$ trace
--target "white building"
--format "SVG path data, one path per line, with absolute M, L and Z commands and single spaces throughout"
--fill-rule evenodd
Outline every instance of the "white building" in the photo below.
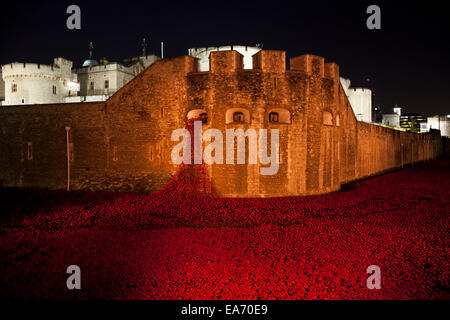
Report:
M 397 106 L 393 108 L 393 113 L 389 114 L 383 114 L 382 117 L 382 124 L 391 127 L 400 128 L 400 124 L 401 108 Z
M 340 81 L 342 86 L 347 96 L 356 117 L 358 121 L 372 122 L 372 90 L 365 88 L 351 88 L 351 80 L 340 77 Z
M 77 81 L 77 75 L 72 72 L 72 62 L 61 57 L 55 58 L 52 65 L 44 65 L 33 63 L 23 63 L 15 62 L 2 66 L 2 76 L 4 83 L 5 100 L 1 103 L 3 105 L 37 104 L 56 103 L 63 103 L 66 97 L 71 96 L 77 96 L 79 89 L 79 85 Z
M 188 49 L 188 55 L 199 59 L 199 71 L 209 71 L 210 67 L 209 62 L 209 56 L 212 51 L 223 51 L 234 50 L 238 52 L 243 55 L 244 69 L 252 69 L 253 63 L 252 56 L 258 52 L 263 49 L 259 46 L 250 46 L 234 45 L 229 46 L 208 47 L 198 48 L 192 48 Z
M 5 98 L 5 86 L 2 75 L 2 70 L 0 67 L 0 104 L 1 106 Z
M 80 91 L 78 96 L 74 97 L 66 97 L 65 102 L 101 101 L 105 101 L 112 95 L 159 58 L 154 55 L 149 55 L 145 56 L 137 57 L 125 60 L 125 64 L 114 62 L 109 62 L 105 59 L 100 60 L 100 65 L 97 61 L 90 59 L 86 60 L 81 68 L 73 69 L 78 76 L 78 80 L 80 84 Z
M 23 63 L 15 62 L 2 66 L 0 86 L 0 102 L 2 98 L 2 92 L 4 92 L 4 100 L 1 105 L 45 104 L 93 101 L 104 101 L 121 88 L 137 75 L 159 58 L 153 54 L 129 59 L 123 64 L 115 62 L 110 63 L 104 58 L 100 65 L 96 60 L 90 59 L 86 60 L 81 68 L 72 69 L 72 62 L 63 58 L 55 58 L 52 65 L 44 65 L 32 63 Z
M 437 116 L 428 117 L 427 120 L 427 127 L 428 131 L 431 129 L 440 130 L 441 134 L 441 136 L 445 136 L 450 138 L 450 115 L 445 115 L 447 116 L 441 115 L 435 115 Z
M 400 117 L 397 113 L 393 113 L 391 114 L 383 114 L 382 117 L 382 124 L 388 126 L 393 127 L 400 128 Z

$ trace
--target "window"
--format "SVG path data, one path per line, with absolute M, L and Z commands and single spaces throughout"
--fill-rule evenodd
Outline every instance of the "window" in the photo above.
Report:
M 94 83 L 92 80 L 90 83 L 90 90 L 94 90 Z
M 233 115 L 233 122 L 239 123 L 243 123 L 244 121 L 244 116 L 243 112 L 234 112 Z
M 326 111 L 323 114 L 323 124 L 326 125 L 333 125 L 333 117 L 331 113 Z
M 106 90 L 107 89 L 109 88 L 109 80 L 105 80 L 104 85 Z
M 208 119 L 208 115 L 206 110 L 202 109 L 192 109 L 194 110 L 190 110 L 187 114 L 187 120 L 191 120 L 190 122 L 197 120 L 201 120 L 203 124 L 207 123 Z
M 273 88 L 275 91 L 278 87 L 278 79 L 279 78 L 275 77 L 273 79 Z
M 17 92 L 17 84 L 12 84 L 11 87 L 11 92 Z
M 28 142 L 27 147 L 27 160 L 29 160 L 29 161 L 33 160 L 33 153 L 32 142 Z
M 161 119 L 164 118 L 164 110 L 162 106 L 160 109 L 160 117 Z
M 234 107 L 236 108 L 231 108 L 226 111 L 225 116 L 225 123 L 227 124 L 240 123 L 250 123 L 250 113 L 247 109 L 238 107 Z
M 21 99 L 21 103 L 24 104 L 25 104 L 25 99 Z
M 280 122 L 279 121 L 279 114 L 276 112 L 273 112 L 269 113 L 269 122 L 276 123 Z
M 207 118 L 207 113 L 201 113 L 200 116 L 201 119 L 203 124 L 206 124 L 208 119 Z
M 114 161 L 118 161 L 117 148 L 117 146 L 114 146 L 113 149 L 112 160 Z
M 270 108 L 268 111 L 268 122 L 270 123 L 283 124 L 290 124 L 291 122 L 291 118 L 289 110 L 285 108 Z
M 56 91 L 56 87 L 54 84 L 52 87 L 52 91 L 55 96 L 57 92 Z
M 149 159 L 151 162 L 154 158 L 154 155 L 153 146 L 150 145 L 149 148 Z

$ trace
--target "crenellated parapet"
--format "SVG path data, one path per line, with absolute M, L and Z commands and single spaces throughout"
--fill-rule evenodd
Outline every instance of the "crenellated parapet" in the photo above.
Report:
M 324 78 L 324 58 L 315 55 L 307 54 L 296 57 L 290 59 L 290 70 L 295 71 L 299 71 L 308 75 L 315 75 Z
M 7 64 L 2 66 L 2 75 L 5 85 L 5 100 L 1 105 L 39 104 L 46 103 L 62 103 L 65 97 L 75 94 L 79 89 L 78 79 L 77 74 L 72 72 L 72 61 L 60 57 L 54 59 L 53 64 L 47 65 L 32 63 L 22 63 L 16 62 Z
M 291 71 L 301 73 L 310 76 L 316 75 L 316 77 L 330 79 L 338 83 L 339 79 L 339 66 L 333 62 L 329 62 L 325 63 L 325 58 L 310 54 L 301 55 L 290 59 L 290 69 L 286 69 L 286 52 L 279 50 L 260 50 L 252 56 L 252 68 L 245 67 L 244 58 L 246 57 L 235 50 L 219 50 L 209 52 L 209 66 L 205 72 L 198 63 L 194 72 L 199 72 L 224 73 L 229 74 L 237 72 L 250 70 L 259 71 L 263 73 L 278 74 L 283 74 L 287 71 Z
M 61 75 L 59 68 L 52 65 L 44 65 L 32 63 L 22 63 L 16 62 L 14 63 L 10 63 L 2 67 L 3 78 L 5 79 L 15 77 L 32 77 L 41 78 L 58 79 Z
M 262 72 L 273 73 L 285 73 L 286 69 L 286 51 L 268 50 L 262 50 L 253 56 L 253 69 L 261 70 Z
M 203 164 L 207 176 L 218 195 L 226 197 L 277 197 L 321 194 L 338 190 L 342 184 L 417 162 L 432 159 L 442 154 L 440 134 L 425 135 L 398 131 L 357 120 L 348 100 L 348 92 L 353 92 L 349 82 L 339 78 L 339 66 L 318 56 L 307 54 L 290 59 L 290 68 L 286 69 L 286 55 L 285 51 L 261 50 L 252 56 L 252 69 L 245 68 L 244 55 L 236 50 L 208 50 L 208 70 L 200 69 L 198 51 L 189 56 L 158 60 L 125 85 L 105 102 L 97 104 L 59 104 L 61 88 L 52 81 L 41 81 L 37 85 L 24 78 L 8 84 L 9 99 L 15 98 L 19 104 L 28 104 L 28 88 L 33 88 L 33 97 L 43 95 L 42 102 L 52 98 L 56 104 L 1 108 L 0 153 L 0 178 L 6 186 L 32 186 L 58 188 L 66 188 L 66 163 L 64 153 L 67 147 L 66 127 L 70 127 L 70 139 L 75 155 L 71 164 L 71 189 L 100 189 L 117 190 L 116 181 L 134 191 L 148 191 L 159 190 L 169 183 L 181 167 L 172 158 L 174 148 L 180 143 L 174 138 L 174 133 L 183 131 L 194 118 L 201 120 L 200 134 L 214 134 L 214 145 L 223 147 L 225 153 L 220 157 L 220 148 L 213 150 L 219 161 Z M 261 156 L 251 145 L 257 148 L 267 132 L 267 158 L 270 150 L 270 163 L 263 161 L 250 162 L 250 156 Z M 236 146 L 236 152 L 227 159 L 227 131 L 233 141 L 230 151 Z M 246 157 L 244 161 L 237 161 L 239 139 Z M 206 148 L 212 141 L 208 135 L 201 147 Z M 34 154 L 24 158 L 30 146 L 34 146 Z M 262 169 L 273 168 L 272 174 L 262 174 Z M 12 69 L 25 67 L 13 64 Z M 361 90 L 365 95 L 370 91 Z
M 337 85 L 339 82 L 339 67 L 336 63 L 332 62 L 328 62 L 330 63 L 325 63 L 324 68 L 324 77 L 330 79 L 332 79 Z
M 214 51 L 210 53 L 210 73 L 233 73 L 243 69 L 243 56 L 239 52 L 232 50 L 234 51 Z
M 72 68 L 72 61 L 67 60 L 62 58 L 55 58 L 53 64 L 49 65 L 40 64 L 32 63 L 25 63 L 15 62 L 7 64 L 2 66 L 2 73 L 4 79 L 15 77 L 29 77 L 44 78 L 53 79 L 68 78 L 72 80 L 76 80 L 76 75 L 72 74 L 71 70 Z

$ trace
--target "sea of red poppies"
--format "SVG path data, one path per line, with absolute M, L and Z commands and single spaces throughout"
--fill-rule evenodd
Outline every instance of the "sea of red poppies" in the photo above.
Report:
M 202 171 L 186 168 L 164 189 L 153 194 L 131 193 L 76 192 L 0 189 L 0 298 L 91 299 L 448 299 L 450 279 L 448 256 L 450 173 L 450 160 L 443 159 L 358 182 L 339 192 L 318 196 L 259 199 L 225 199 L 217 197 Z M 81 270 L 82 290 L 68 290 L 66 285 L 68 265 L 78 265 Z M 381 269 L 381 289 L 368 290 L 366 268 L 375 264 Z

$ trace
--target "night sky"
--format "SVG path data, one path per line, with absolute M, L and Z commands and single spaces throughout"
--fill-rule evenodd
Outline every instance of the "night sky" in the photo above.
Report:
M 370 86 L 375 93 L 373 105 L 388 113 L 396 103 L 406 112 L 422 113 L 426 115 L 450 113 L 450 52 L 448 8 L 434 2 L 374 1 L 294 1 L 290 2 L 274 1 L 187 1 L 183 2 L 165 1 L 71 1 L 20 1 L 1 4 L 1 35 L 0 64 L 18 61 L 50 64 L 58 55 L 73 61 L 79 67 L 88 56 L 88 42 L 93 41 L 95 46 L 94 57 L 98 60 L 104 56 L 111 61 L 121 61 L 125 58 L 140 55 L 142 37 L 149 39 L 148 53 L 160 54 L 160 42 L 165 41 L 165 58 L 184 55 L 190 47 L 226 45 L 252 45 L 262 43 L 264 49 L 286 50 L 287 58 L 307 53 L 319 55 L 340 65 L 341 76 L 351 78 L 353 86 L 366 86 L 364 78 L 371 77 Z M 81 30 L 67 30 L 66 25 L 66 7 L 75 3 L 81 7 Z M 381 30 L 368 30 L 366 26 L 366 9 L 372 3 L 381 7 Z

